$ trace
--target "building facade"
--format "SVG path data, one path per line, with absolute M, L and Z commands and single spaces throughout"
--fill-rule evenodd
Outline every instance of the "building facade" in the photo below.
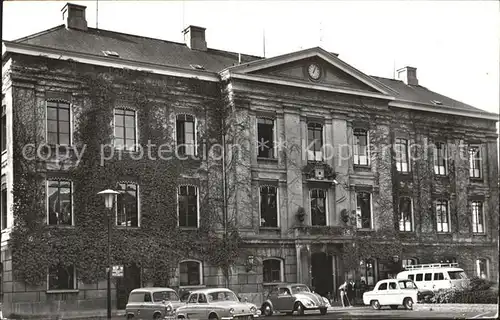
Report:
M 381 279 L 393 276 L 404 264 L 458 262 L 468 274 L 498 280 L 498 159 L 496 123 L 499 117 L 419 86 L 415 67 L 398 69 L 398 80 L 366 75 L 319 47 L 270 58 L 250 56 L 207 48 L 204 28 L 189 26 L 183 44 L 89 28 L 85 19 L 85 7 L 67 4 L 64 9 L 65 24 L 19 40 L 3 42 L 2 77 L 2 277 L 3 315 L 94 313 L 106 307 L 106 281 L 91 274 L 105 271 L 80 265 L 101 249 L 100 243 L 77 243 L 99 238 L 106 230 L 105 221 L 92 213 L 104 207 L 96 193 L 110 187 L 121 192 L 115 204 L 113 240 L 113 248 L 130 251 L 114 255 L 114 263 L 125 266 L 123 276 L 112 281 L 113 309 L 123 309 L 130 289 L 157 283 L 146 275 L 150 262 L 173 269 L 165 284 L 181 291 L 206 286 L 227 286 L 259 305 L 266 290 L 276 282 L 302 282 L 324 295 L 333 294 L 343 279 L 364 280 L 369 286 Z M 186 243 L 186 250 L 179 250 L 181 242 L 166 255 L 150 255 L 155 250 L 147 233 L 167 239 L 189 233 L 219 231 L 232 224 L 241 238 L 237 254 L 226 277 L 218 264 Z M 175 145 L 186 160 L 174 161 L 161 159 L 161 144 Z M 135 253 L 136 244 L 125 245 L 130 238 L 152 245 Z M 154 145 L 155 156 L 143 162 L 148 145 Z M 29 226 L 31 213 L 34 221 L 42 216 L 44 227 Z M 155 222 L 171 224 L 168 230 L 155 230 Z M 40 258 L 26 254 L 40 249 Z M 176 213 L 171 217 L 162 215 L 163 210 Z M 38 174 L 35 180 L 29 180 L 31 171 Z M 36 272 L 28 266 L 43 265 Z

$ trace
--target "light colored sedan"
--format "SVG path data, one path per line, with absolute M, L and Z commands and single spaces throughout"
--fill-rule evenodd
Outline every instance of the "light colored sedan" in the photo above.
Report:
M 363 295 L 363 301 L 365 305 L 370 305 L 377 310 L 384 306 L 389 306 L 393 309 L 397 309 L 399 305 L 403 305 L 407 309 L 411 310 L 414 302 L 418 301 L 418 288 L 412 280 L 392 279 L 386 279 L 378 281 L 377 283 L 372 291 L 365 292 Z
M 212 288 L 208 289 L 202 289 L 191 292 L 185 305 L 176 309 L 177 319 L 192 319 L 227 320 L 231 320 L 235 319 L 246 320 L 254 319 L 259 317 L 260 312 L 254 304 L 246 302 L 240 302 L 234 292 L 225 288 Z

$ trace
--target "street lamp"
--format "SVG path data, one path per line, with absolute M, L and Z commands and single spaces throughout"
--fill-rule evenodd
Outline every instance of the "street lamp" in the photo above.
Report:
M 98 193 L 98 195 L 104 195 L 105 205 L 108 210 L 107 217 L 108 232 L 107 251 L 107 260 L 108 264 L 107 273 L 107 319 L 111 319 L 111 271 L 110 248 L 111 223 L 111 210 L 113 207 L 115 195 L 120 193 L 110 189 L 108 189 Z

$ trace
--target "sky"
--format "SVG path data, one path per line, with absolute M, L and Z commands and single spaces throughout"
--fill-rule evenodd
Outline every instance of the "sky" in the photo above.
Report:
M 183 42 L 182 28 L 189 25 L 205 27 L 208 47 L 263 56 L 265 47 L 265 56 L 270 57 L 316 46 L 339 54 L 339 58 L 363 72 L 370 75 L 393 78 L 394 70 L 406 66 L 416 67 L 420 85 L 487 111 L 499 113 L 500 63 L 500 5 L 497 1 L 308 1 L 102 1 L 70 1 L 87 7 L 86 15 L 89 27 L 95 27 L 98 15 L 98 28 L 179 42 Z M 12 40 L 56 26 L 63 23 L 61 10 L 66 1 L 4 1 L 3 6 L 3 39 Z

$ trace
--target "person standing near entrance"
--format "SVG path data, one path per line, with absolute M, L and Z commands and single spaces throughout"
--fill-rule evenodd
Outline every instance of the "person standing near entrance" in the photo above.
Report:
M 355 302 L 355 284 L 353 280 L 351 279 L 350 279 L 347 285 L 347 295 L 346 295 L 349 302 L 349 305 L 352 306 Z
M 348 285 L 347 281 L 344 281 L 344 282 L 338 289 L 340 293 L 340 297 L 342 304 L 343 307 L 347 307 L 345 306 L 348 305 L 350 306 L 350 303 L 347 297 L 347 289 Z M 347 304 L 346 302 L 347 300 Z

